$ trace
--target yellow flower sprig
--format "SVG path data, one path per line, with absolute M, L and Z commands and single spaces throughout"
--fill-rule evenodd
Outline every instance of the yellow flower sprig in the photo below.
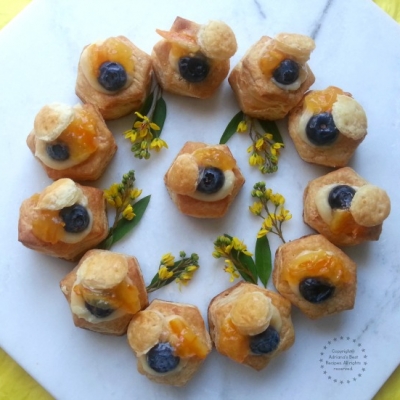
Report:
M 237 133 L 248 133 L 252 141 L 252 145 L 248 147 L 247 151 L 250 155 L 249 160 L 250 165 L 258 168 L 263 174 L 276 172 L 278 168 L 278 164 L 280 153 L 280 149 L 284 147 L 282 140 L 279 135 L 280 141 L 277 141 L 273 134 L 266 131 L 260 131 L 260 127 L 264 129 L 263 125 L 267 123 L 267 121 L 259 121 L 246 115 L 243 115 L 243 120 L 237 125 Z
M 249 209 L 251 213 L 263 219 L 262 225 L 258 233 L 257 238 L 261 238 L 265 236 L 270 232 L 277 235 L 284 244 L 285 242 L 282 230 L 282 226 L 284 222 L 290 220 L 292 217 L 289 210 L 284 207 L 285 197 L 278 193 L 273 193 L 272 189 L 267 189 L 265 182 L 259 182 L 254 185 L 251 195 L 252 197 L 257 199 Z M 266 215 L 262 213 L 266 210 Z
M 115 209 L 115 217 L 113 225 L 110 228 L 107 238 L 101 243 L 99 247 L 104 249 L 108 249 L 117 241 L 127 234 L 141 219 L 145 211 L 150 200 L 150 196 L 147 196 L 136 202 L 137 198 L 141 195 L 142 190 L 134 187 L 135 177 L 135 172 L 132 170 L 123 175 L 121 183 L 113 183 L 109 188 L 104 190 L 104 197 L 108 205 Z
M 214 241 L 214 250 L 212 254 L 216 258 L 224 258 L 225 264 L 224 271 L 230 275 L 230 282 L 232 282 L 240 276 L 246 281 L 257 284 L 258 278 L 258 273 L 251 253 L 247 250 L 247 246 L 241 240 L 236 237 L 232 237 L 229 235 L 225 234 L 217 237 L 216 241 Z
M 158 271 L 153 278 L 150 284 L 146 288 L 148 293 L 155 291 L 169 284 L 174 281 L 181 287 L 181 285 L 187 285 L 192 278 L 194 274 L 200 267 L 198 263 L 199 258 L 196 253 L 192 253 L 190 257 L 186 257 L 186 253 L 183 251 L 180 252 L 180 260 L 175 261 L 175 257 L 170 253 L 163 255 L 161 259 Z
M 132 144 L 131 150 L 136 158 L 143 159 L 149 159 L 151 155 L 149 151 L 154 150 L 158 152 L 163 148 L 169 148 L 166 142 L 160 138 L 161 133 L 166 117 L 166 104 L 162 96 L 162 90 L 156 81 L 154 87 L 144 104 L 143 108 L 139 112 L 135 112 L 135 120 L 131 129 L 124 132 L 125 138 L 130 140 Z

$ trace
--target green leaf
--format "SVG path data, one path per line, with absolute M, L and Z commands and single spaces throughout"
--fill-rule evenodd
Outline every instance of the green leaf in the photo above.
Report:
M 257 120 L 263 129 L 266 133 L 272 133 L 274 142 L 279 143 L 284 143 L 282 137 L 276 124 L 274 121 L 261 120 Z
M 231 253 L 235 259 L 239 260 L 239 262 L 251 273 L 247 273 L 240 268 L 237 268 L 237 269 L 239 273 L 245 281 L 257 284 L 258 279 L 257 270 L 255 263 L 252 257 L 245 254 L 234 249 L 233 250 L 232 248 Z
M 155 107 L 153 116 L 152 121 L 160 127 L 160 130 L 156 131 L 152 131 L 155 137 L 160 137 L 164 124 L 166 117 L 167 112 L 167 108 L 165 100 L 161 97 L 157 100 Z
M 122 219 L 118 222 L 114 230 L 113 234 L 113 238 L 112 245 L 118 241 L 122 238 L 134 228 L 140 221 L 143 216 L 148 205 L 150 200 L 151 195 L 149 195 L 136 202 L 133 206 L 135 216 L 132 220 Z
M 151 107 L 153 100 L 153 92 L 151 92 L 147 97 L 140 110 L 139 111 L 140 114 L 144 116 L 147 115 Z
M 225 130 L 220 139 L 219 145 L 220 144 L 224 144 L 228 142 L 228 141 L 233 135 L 237 130 L 238 124 L 243 120 L 244 116 L 243 112 L 239 111 L 231 120 L 228 124 Z
M 258 276 L 264 287 L 266 287 L 271 274 L 272 268 L 272 263 L 271 252 L 269 242 L 267 236 L 262 237 L 257 239 L 255 249 L 255 263 L 257 271 Z

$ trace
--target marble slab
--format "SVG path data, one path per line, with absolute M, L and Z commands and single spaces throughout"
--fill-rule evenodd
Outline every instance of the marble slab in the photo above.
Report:
M 399 150 L 400 108 L 400 27 L 368 0 L 312 0 L 243 0 L 139 1 L 69 0 L 34 0 L 31 5 L 0 33 L 0 82 L 1 150 L 0 167 L 2 181 L 0 237 L 0 345 L 58 399 L 206 399 L 279 398 L 314 399 L 371 398 L 399 363 L 400 299 L 400 251 L 398 229 L 400 196 L 397 185 L 400 174 Z M 213 351 L 193 380 L 184 388 L 165 387 L 150 382 L 136 371 L 136 361 L 124 337 L 109 337 L 75 328 L 66 302 L 57 283 L 73 266 L 69 263 L 48 258 L 25 248 L 17 241 L 18 208 L 23 200 L 48 185 L 50 181 L 24 144 L 36 113 L 45 104 L 53 102 L 78 103 L 74 88 L 79 55 L 84 45 L 101 38 L 123 34 L 148 53 L 159 39 L 155 28 L 167 30 L 177 15 L 202 23 L 212 19 L 222 19 L 232 27 L 237 36 L 238 51 L 231 61 L 235 65 L 248 48 L 263 35 L 273 35 L 285 31 L 313 35 L 317 46 L 309 63 L 316 76 L 315 89 L 336 85 L 350 92 L 365 108 L 369 123 L 369 133 L 350 164 L 364 178 L 386 189 L 392 200 L 392 212 L 385 224 L 380 241 L 344 250 L 358 265 L 358 291 L 354 310 L 317 321 L 309 321 L 297 309 L 292 310 L 297 339 L 293 347 L 260 373 L 239 365 Z M 226 81 L 213 99 L 203 101 L 164 94 L 169 108 L 163 135 L 170 147 L 147 162 L 134 159 L 122 134 L 131 124 L 132 116 L 109 123 L 120 147 L 106 174 L 95 185 L 104 189 L 130 169 L 135 169 L 138 187 L 153 197 L 144 218 L 133 233 L 115 246 L 114 250 L 134 255 L 139 259 L 146 283 L 150 281 L 163 253 L 198 252 L 202 266 L 192 283 L 181 291 L 173 284 L 150 297 L 196 304 L 205 317 L 209 299 L 231 285 L 220 261 L 212 259 L 213 242 L 218 235 L 226 232 L 240 237 L 253 249 L 260 222 L 246 210 L 252 202 L 250 191 L 255 182 L 266 179 L 268 186 L 284 195 L 294 218 L 285 225 L 285 237 L 290 240 L 312 232 L 302 221 L 302 193 L 308 181 L 330 170 L 304 163 L 298 156 L 286 131 L 286 120 L 279 123 L 286 145 L 281 158 L 279 170 L 275 175 L 263 176 L 248 165 L 246 150 L 250 140 L 242 136 L 233 137 L 229 143 L 247 182 L 226 217 L 221 220 L 198 220 L 180 215 L 171 202 L 163 184 L 163 175 L 183 143 L 188 140 L 217 143 L 228 121 L 239 109 Z M 342 350 L 356 357 L 353 370 L 337 371 L 328 361 Z M 271 247 L 274 252 L 280 242 L 271 237 Z

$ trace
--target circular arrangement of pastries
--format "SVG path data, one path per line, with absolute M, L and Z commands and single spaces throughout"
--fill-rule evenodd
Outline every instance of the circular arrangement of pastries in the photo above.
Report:
M 87 251 L 77 266 L 61 280 L 60 286 L 70 306 L 75 326 L 104 334 L 117 335 L 125 334 L 133 315 L 145 308 L 148 304 L 147 291 L 137 259 L 131 256 L 104 250 L 94 250 Z
M 236 160 L 226 145 L 209 145 L 199 142 L 186 142 L 180 151 L 165 175 L 164 181 L 172 200 L 183 214 L 199 218 L 218 218 L 225 215 L 229 207 L 245 182 L 244 178 L 236 164 Z
M 273 358 L 293 345 L 295 336 L 291 318 L 291 303 L 279 294 L 250 283 L 241 282 L 212 298 L 208 310 L 208 318 L 210 334 L 217 351 L 222 354 L 239 363 L 247 365 L 257 370 L 264 369 Z
M 137 358 L 138 371 L 154 382 L 176 386 L 183 386 L 192 378 L 212 349 L 212 344 L 203 319 L 197 307 L 193 305 L 157 300 L 153 300 L 147 308 L 134 316 L 128 327 L 128 342 Z
M 312 320 L 354 308 L 357 284 L 356 265 L 345 253 L 331 243 L 323 235 L 309 235 L 284 244 L 279 247 L 275 256 L 273 275 L 273 282 L 279 293 L 297 307 Z
M 355 245 L 367 241 L 378 240 L 381 234 L 383 221 L 387 218 L 390 212 L 390 200 L 386 192 L 382 189 L 369 183 L 358 175 L 355 171 L 347 166 L 310 181 L 304 192 L 304 210 L 303 214 L 304 222 L 324 236 L 334 244 L 340 246 Z
M 264 120 L 275 120 L 284 118 L 292 108 L 296 106 L 304 94 L 314 82 L 315 78 L 307 63 L 316 44 L 310 37 L 298 34 L 280 33 L 274 38 L 264 36 L 250 48 L 229 75 L 229 82 L 235 94 L 241 110 L 248 116 Z
M 228 75 L 230 68 L 230 58 L 235 54 L 237 47 L 235 35 L 229 26 L 220 21 L 211 21 L 207 24 L 201 25 L 178 16 L 169 31 L 156 30 L 164 38 L 153 47 L 152 56 L 153 68 L 159 84 L 166 91 L 181 95 L 203 99 L 211 97 Z
M 117 146 L 113 136 L 104 121 L 96 106 L 90 104 L 71 106 L 63 104 L 56 103 L 43 106 L 34 119 L 34 128 L 27 138 L 27 144 L 31 151 L 41 164 L 50 178 L 54 180 L 62 178 L 70 178 L 74 180 L 83 181 L 97 180 L 103 173 L 117 150 Z
M 134 45 L 130 40 L 123 36 L 109 37 L 105 40 L 95 42 L 85 47 L 81 54 L 78 66 L 78 71 L 75 90 L 77 96 L 85 103 L 89 103 L 97 106 L 104 119 L 109 120 L 118 118 L 140 109 L 150 89 L 152 72 L 151 57 Z
M 298 105 L 290 112 L 288 125 L 289 133 L 300 156 L 303 160 L 311 163 L 333 167 L 345 167 L 358 146 L 364 139 L 367 133 L 367 118 L 361 105 L 349 94 L 334 86 L 331 86 L 324 90 L 309 91 Z
M 24 201 L 20 208 L 18 227 L 18 240 L 25 246 L 44 254 L 72 261 L 78 260 L 83 253 L 99 244 L 108 235 L 108 222 L 102 190 L 77 184 L 68 178 L 62 178 L 44 189 L 41 193 L 37 193 Z

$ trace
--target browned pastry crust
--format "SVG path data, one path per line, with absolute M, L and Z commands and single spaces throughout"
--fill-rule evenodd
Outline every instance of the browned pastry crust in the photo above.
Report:
M 390 214 L 390 200 L 387 195 L 383 190 L 371 185 L 364 179 L 359 176 L 355 171 L 347 166 L 310 181 L 305 189 L 303 198 L 304 204 L 303 218 L 305 223 L 327 238 L 329 241 L 338 246 L 356 245 L 365 241 L 375 241 L 379 239 L 382 229 L 382 222 Z M 363 188 L 367 190 L 371 189 L 370 196 L 370 200 L 379 200 L 372 204 L 370 202 L 362 200 L 357 202 L 357 207 L 351 207 L 350 210 L 352 216 L 357 218 L 358 213 L 365 212 L 363 225 L 353 220 L 344 225 L 342 230 L 332 230 L 331 224 L 326 222 L 322 217 L 318 209 L 318 194 L 322 188 L 332 185 L 340 185 L 340 184 L 352 186 L 358 188 L 356 194 Z M 375 218 L 375 222 L 372 225 L 367 223 L 366 218 Z M 354 197 L 351 204 L 353 204 L 356 197 Z
M 165 301 L 154 299 L 144 312 L 140 312 L 133 317 L 128 329 L 128 341 L 132 349 L 137 357 L 144 357 L 148 350 L 159 342 L 161 338 L 168 338 L 169 332 L 165 325 L 164 318 L 178 316 L 182 318 L 188 326 L 196 335 L 207 348 L 207 354 L 211 352 L 212 346 L 210 337 L 206 329 L 204 321 L 197 307 L 193 305 Z M 139 359 L 137 363 L 138 371 L 154 382 L 176 386 L 183 386 L 189 381 L 205 360 L 194 355 L 188 358 L 181 359 L 182 368 L 178 368 L 167 373 L 155 373 L 145 369 Z M 144 314 L 150 312 L 155 312 L 158 316 L 160 325 L 155 324 L 150 318 L 146 318 Z M 143 351 L 138 351 L 140 347 Z
M 264 36 L 249 49 L 245 55 L 234 68 L 230 74 L 228 80 L 236 96 L 240 108 L 245 114 L 255 118 L 266 120 L 275 120 L 283 118 L 287 115 L 289 111 L 299 103 L 303 95 L 315 81 L 315 77 L 308 65 L 304 64 L 307 76 L 298 89 L 292 91 L 284 90 L 279 87 L 269 78 L 264 75 L 259 65 L 260 58 L 269 50 L 265 49 L 276 39 Z
M 259 371 L 266 367 L 272 359 L 293 345 L 295 338 L 295 334 L 291 319 L 291 303 L 279 294 L 250 283 L 244 282 L 239 283 L 221 293 L 212 299 L 208 308 L 208 321 L 210 333 L 213 342 L 216 347 L 217 351 L 221 351 L 218 346 L 220 335 L 222 325 L 234 306 L 236 300 L 240 294 L 258 292 L 270 299 L 272 304 L 277 310 L 282 322 L 281 328 L 279 332 L 280 340 L 278 348 L 269 354 L 259 355 L 251 354 L 249 348 L 249 353 L 245 358 L 242 363 L 249 366 L 254 369 Z M 223 354 L 229 357 L 229 354 Z
M 309 235 L 282 245 L 277 249 L 275 257 L 273 275 L 273 282 L 279 293 L 297 307 L 308 317 L 312 319 L 316 319 L 343 311 L 353 309 L 355 300 L 357 286 L 356 265 L 345 253 L 331 243 L 323 235 Z M 303 252 L 319 251 L 320 250 L 328 252 L 338 259 L 342 263 L 346 276 L 345 280 L 342 273 L 340 282 L 335 283 L 335 288 L 334 293 L 331 297 L 320 303 L 312 303 L 304 299 L 300 293 L 293 290 L 287 279 L 285 279 L 285 274 L 296 261 L 296 258 Z M 305 276 L 301 279 L 308 278 L 316 278 L 313 276 Z M 299 282 L 292 283 L 297 289 Z M 336 275 L 333 271 L 331 275 Z
M 231 193 L 226 197 L 220 200 L 211 202 L 199 200 L 189 196 L 176 193 L 175 191 L 171 189 L 171 183 L 172 179 L 183 182 L 187 180 L 190 173 L 185 168 L 173 170 L 173 177 L 171 173 L 174 164 L 179 156 L 183 154 L 192 154 L 195 150 L 206 147 L 218 148 L 228 155 L 234 160 L 233 156 L 229 149 L 226 145 L 218 145 L 212 146 L 199 142 L 186 142 L 182 149 L 180 151 L 165 175 L 164 181 L 171 198 L 181 212 L 187 215 L 199 218 L 219 218 L 225 215 L 230 205 L 239 192 L 245 181 L 245 180 L 238 167 L 236 165 L 232 170 L 235 176 L 235 182 Z M 193 181 L 194 185 L 197 186 L 197 181 Z M 197 174 L 194 179 L 196 179 Z
M 304 102 L 305 97 L 314 91 L 309 91 L 304 97 L 302 101 L 293 109 L 289 112 L 288 127 L 289 133 L 300 156 L 304 161 L 315 164 L 333 167 L 342 167 L 346 166 L 353 155 L 356 149 L 364 139 L 365 135 L 358 138 L 350 137 L 340 133 L 337 139 L 331 145 L 323 146 L 316 146 L 304 139 L 305 135 L 304 130 L 301 125 L 300 121 L 305 111 Z M 345 95 L 351 97 L 351 93 L 345 93 Z
M 187 96 L 203 99 L 211 97 L 216 91 L 228 74 L 230 69 L 230 62 L 229 58 L 223 59 L 218 59 L 207 57 L 210 67 L 209 73 L 203 81 L 192 83 L 182 78 L 177 67 L 175 68 L 171 65 L 170 58 L 171 49 L 173 45 L 171 41 L 163 39 L 155 44 L 151 54 L 154 72 L 161 87 L 166 91 L 177 94 Z M 169 32 L 172 33 L 181 33 L 190 37 L 195 41 L 202 26 L 196 23 L 177 16 Z M 226 46 L 233 46 L 236 50 L 236 42 L 234 37 L 222 37 L 215 38 L 215 41 L 227 40 Z M 196 54 L 188 50 L 182 57 Z
M 66 177 L 78 181 L 92 181 L 97 180 L 101 176 L 117 150 L 117 146 L 112 134 L 106 125 L 102 116 L 96 106 L 89 104 L 85 104 L 81 107 L 95 117 L 96 123 L 96 138 L 98 147 L 94 153 L 90 155 L 87 159 L 77 165 L 59 170 L 54 169 L 46 165 L 37 157 L 37 159 L 43 167 L 49 177 L 54 180 Z M 36 140 L 34 130 L 27 136 L 27 144 L 33 155 L 35 155 L 36 147 Z
M 152 66 L 150 56 L 134 45 L 130 40 L 123 36 L 116 37 L 131 48 L 133 52 L 134 68 L 134 78 L 132 84 L 126 88 L 124 88 L 117 92 L 108 94 L 99 91 L 92 87 L 85 76 L 82 69 L 81 60 L 78 65 L 78 71 L 75 90 L 77 96 L 85 103 L 90 103 L 96 105 L 105 120 L 117 119 L 132 112 L 140 109 L 150 89 L 151 82 Z
M 32 223 L 36 217 L 36 203 L 33 197 L 24 200 L 20 208 L 18 227 L 18 239 L 24 246 L 50 256 L 64 259 L 70 261 L 77 261 L 88 250 L 93 248 L 103 240 L 108 235 L 108 221 L 106 213 L 106 205 L 102 190 L 77 184 L 82 190 L 88 201 L 88 208 L 92 214 L 92 229 L 82 241 L 77 243 L 70 243 L 58 242 L 54 244 L 45 242 L 35 236 L 32 231 Z

